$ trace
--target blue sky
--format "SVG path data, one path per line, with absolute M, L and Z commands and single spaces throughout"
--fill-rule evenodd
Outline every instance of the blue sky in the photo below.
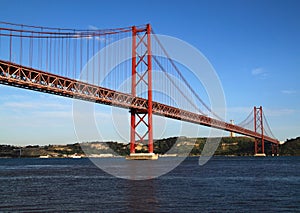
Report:
M 0 20 L 15 23 L 66 28 L 87 28 L 94 26 L 100 29 L 120 27 L 151 23 L 156 33 L 174 36 L 189 43 L 201 51 L 208 59 L 214 67 L 222 83 L 226 99 L 228 119 L 234 119 L 237 123 L 245 118 L 253 107 L 262 105 L 275 136 L 283 141 L 289 138 L 300 136 L 300 87 L 299 83 L 300 75 L 300 1 L 252 0 L 228 1 L 120 1 L 46 1 L 33 1 L 1 0 L 1 7 Z M 23 90 L 0 85 L 0 144 L 32 144 L 71 143 L 77 141 L 73 126 L 72 113 L 72 100 Z M 99 128 L 106 128 L 103 140 L 118 140 L 113 128 L 111 119 L 104 114 L 111 109 L 104 106 L 96 106 L 96 110 L 100 115 Z M 176 135 L 176 131 L 169 131 L 165 136 Z

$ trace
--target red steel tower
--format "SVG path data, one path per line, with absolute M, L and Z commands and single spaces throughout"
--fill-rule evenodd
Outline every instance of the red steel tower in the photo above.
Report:
M 132 88 L 131 93 L 133 97 L 137 97 L 137 87 L 142 84 L 144 84 L 148 90 L 147 94 L 148 104 L 147 110 L 143 110 L 131 109 L 131 123 L 130 146 L 130 154 L 135 153 L 135 144 L 136 140 L 143 142 L 148 137 L 148 152 L 153 154 L 153 137 L 152 114 L 152 67 L 151 44 L 151 28 L 150 24 L 147 24 L 146 28 L 138 28 L 134 26 L 132 29 Z M 147 127 L 145 132 L 139 132 L 137 128 L 141 126 Z M 146 129 L 144 128 L 138 128 L 141 129 Z
M 263 115 L 262 106 L 258 107 L 254 107 L 254 131 L 261 134 L 261 139 L 255 138 L 255 155 L 265 155 L 264 144 L 264 132 L 263 119 Z

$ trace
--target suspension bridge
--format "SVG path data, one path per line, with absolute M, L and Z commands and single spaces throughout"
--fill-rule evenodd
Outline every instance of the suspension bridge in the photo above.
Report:
M 100 30 L 96 29 L 88 30 L 55 28 L 0 22 L 0 83 L 4 85 L 67 97 L 128 109 L 130 114 L 130 153 L 134 155 L 137 142 L 148 141 L 148 153 L 153 154 L 153 115 L 161 116 L 236 133 L 254 138 L 254 154 L 259 155 L 265 155 L 265 142 L 272 144 L 272 153 L 277 154 L 279 142 L 274 136 L 264 114 L 262 107 L 254 107 L 253 110 L 245 120 L 236 125 L 227 122 L 221 119 L 216 112 L 212 111 L 211 107 L 203 101 L 184 75 L 179 65 L 169 57 L 168 53 L 152 29 L 150 24 L 123 28 Z M 161 88 L 166 95 L 156 94 L 153 82 L 161 79 L 153 79 L 153 70 L 160 70 L 166 76 L 160 84 Z M 130 41 L 116 48 L 106 49 L 109 45 L 129 37 Z M 115 65 L 122 54 L 130 54 L 130 59 L 124 61 L 120 64 Z M 178 106 L 173 98 L 174 96 L 178 97 L 183 105 Z M 165 57 L 152 54 L 153 49 Z M 184 91 L 180 85 L 184 86 L 189 92 Z M 130 83 L 123 84 L 124 80 Z

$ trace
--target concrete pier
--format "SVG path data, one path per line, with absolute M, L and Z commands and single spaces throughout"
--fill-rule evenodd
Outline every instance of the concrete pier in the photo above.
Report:
M 266 154 L 264 153 L 257 153 L 253 156 L 258 157 L 266 157 Z
M 128 156 L 126 156 L 126 159 L 129 160 L 157 160 L 158 158 L 158 154 L 152 153 L 132 153 Z

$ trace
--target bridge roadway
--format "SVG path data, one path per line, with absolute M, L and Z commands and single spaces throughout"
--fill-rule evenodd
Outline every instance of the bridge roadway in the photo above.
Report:
M 49 73 L 9 62 L 0 60 L 0 83 L 6 85 L 52 94 L 77 99 L 124 108 L 137 110 L 141 112 L 147 111 L 147 99 L 138 97 L 134 97 L 130 94 L 123 93 L 76 80 Z M 170 118 L 184 121 L 233 132 L 259 139 L 263 138 L 261 134 L 245 128 L 222 121 L 203 115 L 191 112 L 163 104 L 157 102 L 153 102 L 153 114 Z M 264 140 L 276 144 L 280 142 L 276 139 L 264 135 Z

